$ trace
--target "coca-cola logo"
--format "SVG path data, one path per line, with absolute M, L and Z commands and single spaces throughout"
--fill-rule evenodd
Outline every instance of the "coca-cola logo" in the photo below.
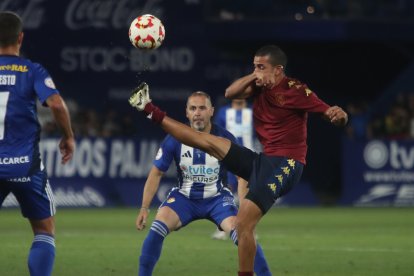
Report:
M 45 13 L 45 9 L 43 5 L 44 0 L 33 0 L 29 1 L 21 0 L 4 0 L 0 2 L 0 10 L 7 10 L 12 11 L 16 13 L 22 18 L 24 25 L 24 29 L 36 29 L 40 28 Z
M 161 0 L 146 0 L 141 1 L 131 0 L 72 0 L 67 8 L 65 16 L 65 23 L 68 28 L 74 30 L 86 28 L 111 28 L 118 29 L 127 27 L 134 18 L 143 13 L 150 13 L 161 17 L 163 10 L 160 4 Z

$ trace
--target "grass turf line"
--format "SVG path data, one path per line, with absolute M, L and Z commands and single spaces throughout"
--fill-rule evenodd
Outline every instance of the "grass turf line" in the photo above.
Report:
M 412 275 L 414 268 L 414 209 L 406 208 L 275 208 L 262 219 L 258 228 L 259 239 L 274 275 Z M 153 219 L 153 212 L 145 231 L 135 231 L 135 219 L 138 211 L 134 209 L 59 209 L 56 217 L 57 227 L 57 252 L 54 275 L 59 276 L 74 275 L 78 276 L 129 275 L 137 275 L 138 258 L 142 242 Z M 169 235 L 166 239 L 160 260 L 155 269 L 154 275 L 174 275 L 191 276 L 216 275 L 220 276 L 235 275 L 237 270 L 237 250 L 230 240 L 218 241 L 210 238 L 215 228 L 210 221 L 197 221 L 182 229 Z M 0 213 L 0 240 L 2 247 L 0 251 L 0 275 L 27 275 L 26 260 L 32 237 L 30 226 L 17 209 L 12 210 L 2 209 Z

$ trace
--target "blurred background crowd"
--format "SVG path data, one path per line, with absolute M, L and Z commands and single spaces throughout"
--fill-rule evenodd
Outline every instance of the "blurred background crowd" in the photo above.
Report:
M 369 18 L 385 20 L 400 19 L 410 19 L 414 14 L 414 3 L 410 0 L 309 0 L 286 1 L 284 0 L 263 0 L 253 1 L 243 0 L 239 1 L 223 0 L 211 1 L 207 1 L 209 4 L 208 11 L 215 17 L 226 20 L 267 19 L 271 20 L 276 17 L 279 19 L 289 19 L 293 16 L 297 19 L 316 19 L 320 18 L 327 19 L 365 19 Z
M 350 102 L 345 108 L 349 114 L 350 120 L 345 132 L 348 138 L 359 140 L 372 139 L 414 139 L 414 92 L 398 92 L 395 97 L 383 111 L 379 113 L 371 109 L 370 103 L 363 101 Z M 68 99 L 68 106 L 71 113 L 74 132 L 78 138 L 85 137 L 120 137 L 118 136 L 131 137 L 138 132 L 137 125 L 134 121 L 134 112 L 125 112 L 109 107 L 103 111 L 99 111 L 95 109 L 82 107 L 79 103 L 71 99 Z M 39 119 L 42 126 L 42 134 L 44 137 L 53 136 L 59 136 L 59 131 L 56 127 L 48 110 L 39 105 Z M 227 104 L 222 99 L 219 104 Z M 215 107 L 220 108 L 221 105 Z
M 414 92 L 397 92 L 394 98 L 384 110 L 384 112 L 379 113 L 372 110 L 369 103 L 363 101 L 359 102 L 352 102 L 348 104 L 347 109 L 350 115 L 350 121 L 346 131 L 347 136 L 352 139 L 360 140 L 369 139 L 414 139 Z

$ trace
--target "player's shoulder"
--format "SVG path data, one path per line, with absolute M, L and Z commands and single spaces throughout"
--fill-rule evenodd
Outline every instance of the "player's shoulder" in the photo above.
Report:
M 35 70 L 42 71 L 47 71 L 45 67 L 40 63 L 35 61 L 32 61 L 31 59 L 23 57 L 20 57 L 21 62 L 25 64 L 31 68 Z
M 297 79 L 289 77 L 285 77 L 287 78 L 284 81 L 284 88 L 290 92 L 295 94 L 308 96 L 314 92 L 308 88 L 307 84 Z
M 230 140 L 235 141 L 236 139 L 232 133 L 231 133 L 226 129 L 214 123 L 213 122 L 212 127 L 211 134 L 222 137 L 226 138 Z
M 41 73 L 48 74 L 48 71 L 47 70 L 41 63 L 35 62 L 30 61 L 31 65 L 32 63 L 32 68 L 37 71 Z
M 222 106 L 217 110 L 216 115 L 216 117 L 221 118 L 225 118 L 226 116 L 227 111 L 231 108 L 231 105 L 229 104 L 227 104 Z
M 24 66 L 26 66 L 29 72 L 40 73 L 44 74 L 48 74 L 47 70 L 46 69 L 41 63 L 33 61 L 30 59 L 22 57 L 19 57 L 19 62 Z
M 219 112 L 222 111 L 220 112 L 224 112 L 231 108 L 231 104 L 228 103 L 224 105 L 219 108 Z
M 169 134 L 167 134 L 162 143 L 163 147 L 166 148 L 172 149 L 180 145 L 180 142 L 175 138 Z
M 21 56 L 17 56 L 19 57 L 16 57 L 16 61 L 21 64 L 24 64 L 31 67 L 39 67 L 40 64 L 32 61 L 32 60 Z
M 212 123 L 211 134 L 218 136 L 226 135 L 228 131 L 224 128 L 215 123 Z

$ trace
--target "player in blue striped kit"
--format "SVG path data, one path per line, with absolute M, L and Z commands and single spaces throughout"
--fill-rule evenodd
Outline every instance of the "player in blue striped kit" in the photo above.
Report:
M 41 65 L 19 57 L 20 49 L 23 41 L 22 22 L 19 16 L 11 12 L 0 12 L 0 206 L 9 193 L 13 193 L 20 205 L 22 215 L 29 219 L 34 235 L 33 242 L 29 252 L 28 263 L 30 275 L 35 276 L 46 276 L 51 275 L 55 256 L 54 223 L 55 205 L 51 188 L 49 184 L 47 174 L 41 160 L 39 151 L 40 127 L 37 117 L 36 102 L 38 98 L 42 104 L 49 107 L 57 124 L 64 133 L 59 145 L 63 165 L 71 159 L 74 151 L 75 143 L 68 110 L 64 101 L 60 95 L 47 71 Z
M 177 230 L 198 219 L 209 219 L 226 232 L 237 245 L 237 234 L 235 230 L 237 210 L 232 192 L 224 186 L 227 172 L 218 160 L 212 156 L 204 152 L 180 143 L 169 134 L 163 142 L 158 152 L 152 168 L 145 184 L 141 210 L 138 215 L 136 222 L 137 230 L 145 229 L 150 204 L 159 186 L 160 181 L 165 171 L 167 171 L 173 159 L 176 164 L 178 176 L 178 187 L 172 189 L 167 198 L 161 205 L 142 247 L 139 268 L 139 276 L 150 276 L 160 256 L 164 239 L 171 231 Z M 236 142 L 234 136 L 226 130 L 210 122 L 214 112 L 209 95 L 203 92 L 194 92 L 188 99 L 187 103 L 186 114 L 192 128 L 201 132 L 205 132 L 220 136 Z M 257 246 L 255 262 L 255 271 L 257 275 L 271 275 L 261 247 Z M 240 194 L 245 194 L 247 189 L 247 182 L 241 181 L 239 185 Z
M 217 115 L 215 118 L 215 123 L 224 128 L 234 135 L 237 139 L 238 143 L 254 151 L 254 139 L 253 116 L 253 110 L 249 107 L 246 99 L 232 99 L 231 104 L 224 106 L 218 110 Z

